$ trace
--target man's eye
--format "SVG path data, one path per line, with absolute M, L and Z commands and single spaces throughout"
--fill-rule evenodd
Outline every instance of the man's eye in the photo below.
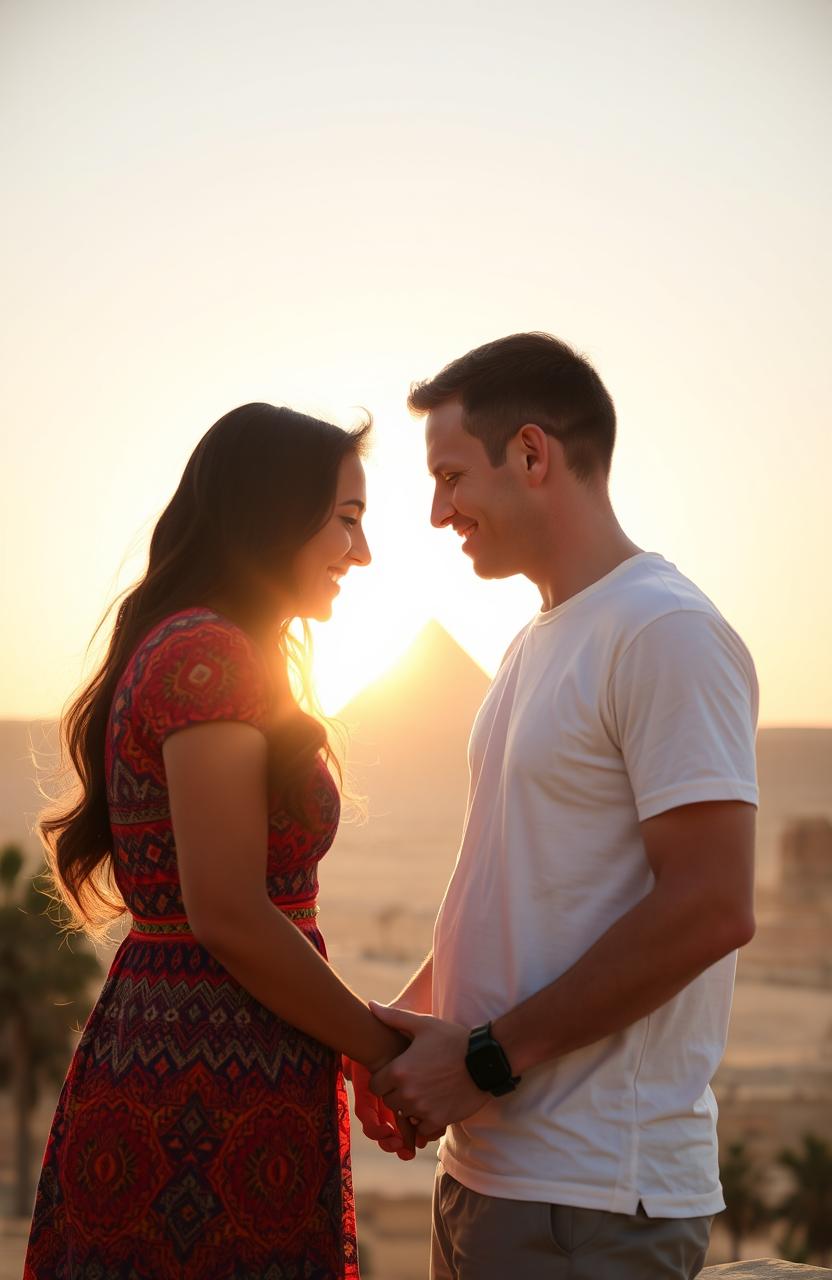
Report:
M 456 483 L 459 477 L 458 473 L 446 473 L 443 478 L 445 482 L 451 485 Z

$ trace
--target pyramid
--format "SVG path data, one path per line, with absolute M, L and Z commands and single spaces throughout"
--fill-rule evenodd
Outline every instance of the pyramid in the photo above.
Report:
M 426 624 L 400 662 L 346 705 L 336 717 L 350 730 L 350 761 L 374 791 L 385 792 L 406 782 L 409 789 L 418 778 L 428 784 L 421 803 L 441 803 L 443 779 L 450 775 L 456 785 L 462 776 L 467 787 L 466 745 L 473 720 L 490 682 L 486 674 L 437 621 Z
M 349 731 L 346 778 L 347 791 L 362 798 L 366 821 L 342 823 L 331 854 L 326 858 L 321 877 L 328 894 L 359 898 L 381 878 L 394 898 L 394 883 L 414 901 L 435 907 L 444 889 L 456 855 L 464 817 L 468 786 L 467 744 L 473 720 L 490 683 L 487 675 L 438 622 L 432 621 L 425 626 L 403 657 L 391 670 L 349 702 L 336 717 Z

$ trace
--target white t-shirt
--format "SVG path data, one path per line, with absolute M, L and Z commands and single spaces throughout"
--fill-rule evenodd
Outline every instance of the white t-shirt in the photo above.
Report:
M 746 647 L 706 597 L 661 556 L 642 552 L 555 609 L 537 615 L 508 651 L 474 723 L 469 750 L 471 782 L 462 846 L 434 929 L 433 1013 L 472 1027 L 496 1018 L 548 984 L 573 965 L 608 928 L 642 899 L 654 884 L 638 823 L 673 807 L 700 801 L 736 800 L 757 804 L 754 745 L 758 698 L 754 668 Z M 715 1102 L 709 1083 L 725 1049 L 736 954 L 721 959 L 658 1010 L 615 1035 L 527 1071 L 516 1092 L 492 1101 L 468 1120 L 450 1127 L 440 1149 L 441 1164 L 457 1181 L 482 1194 L 634 1213 L 640 1200 L 649 1216 L 685 1217 L 712 1214 L 724 1207 L 718 1175 Z

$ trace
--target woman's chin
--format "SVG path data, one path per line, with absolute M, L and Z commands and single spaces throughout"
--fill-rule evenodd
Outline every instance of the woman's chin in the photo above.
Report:
M 332 616 L 332 601 L 327 601 L 310 605 L 298 611 L 296 616 L 305 620 L 312 620 L 320 622 L 324 622 L 330 620 Z

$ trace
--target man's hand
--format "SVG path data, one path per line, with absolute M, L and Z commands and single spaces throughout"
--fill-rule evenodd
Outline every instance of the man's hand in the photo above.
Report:
M 376 1141 L 383 1151 L 396 1154 L 400 1160 L 412 1160 L 415 1155 L 415 1147 L 425 1147 L 426 1139 L 415 1133 L 414 1128 L 404 1116 L 398 1116 L 386 1106 L 383 1100 L 371 1092 L 370 1085 L 370 1071 L 363 1064 L 344 1057 L 343 1062 L 344 1075 L 352 1082 L 354 1097 L 355 1114 L 361 1124 L 364 1135 L 371 1140 Z
M 463 1120 L 482 1108 L 492 1097 L 474 1084 L 465 1065 L 469 1033 L 465 1027 L 427 1015 L 417 1014 L 369 1001 L 371 1011 L 385 1024 L 411 1037 L 412 1045 L 400 1055 L 371 1076 L 369 1083 L 370 1089 L 385 1102 L 389 1110 L 410 1118 L 418 1135 L 429 1141 L 441 1136 L 448 1124 Z

